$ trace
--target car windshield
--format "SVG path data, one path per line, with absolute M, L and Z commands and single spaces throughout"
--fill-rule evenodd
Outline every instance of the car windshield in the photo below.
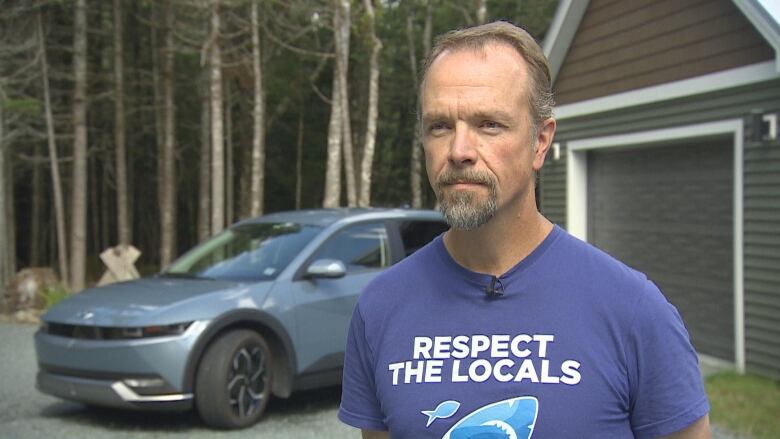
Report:
M 242 281 L 257 281 L 274 279 L 322 228 L 294 223 L 257 223 L 235 226 L 198 246 L 173 263 L 162 275 L 169 277 L 187 277 Z

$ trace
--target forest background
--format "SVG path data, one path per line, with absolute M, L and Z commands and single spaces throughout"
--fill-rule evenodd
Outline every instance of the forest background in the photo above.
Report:
M 103 270 L 98 255 L 108 247 L 128 243 L 143 251 L 138 264 L 143 274 L 158 271 L 184 251 L 240 219 L 288 209 L 349 206 L 394 206 L 433 207 L 435 200 L 425 177 L 416 117 L 418 75 L 434 36 L 455 28 L 501 19 L 520 24 L 541 42 L 552 19 L 558 0 L 0 0 L 0 286 L 5 286 L 21 267 L 51 266 L 74 292 L 94 282 Z

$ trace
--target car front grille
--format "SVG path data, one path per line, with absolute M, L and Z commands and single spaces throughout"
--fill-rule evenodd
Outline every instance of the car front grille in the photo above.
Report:
M 81 339 L 104 340 L 138 338 L 127 336 L 123 328 L 119 328 L 79 325 L 53 323 L 49 323 L 44 327 L 44 332 L 53 335 L 69 338 Z

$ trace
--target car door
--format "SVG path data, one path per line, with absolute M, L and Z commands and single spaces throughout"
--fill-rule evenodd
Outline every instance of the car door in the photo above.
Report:
M 295 296 L 295 319 L 297 328 L 298 362 L 300 371 L 304 373 L 340 368 L 343 364 L 343 355 L 349 323 L 359 294 L 367 284 L 372 279 L 382 270 L 392 264 L 392 257 L 386 224 L 380 221 L 354 224 L 344 227 L 323 243 L 313 254 L 308 263 L 323 259 L 333 259 L 341 261 L 346 268 L 346 274 L 341 278 L 304 277 L 295 281 L 293 292 Z

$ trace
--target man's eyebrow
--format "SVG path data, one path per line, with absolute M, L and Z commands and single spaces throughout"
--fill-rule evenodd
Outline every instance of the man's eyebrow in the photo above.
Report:
M 450 118 L 450 116 L 445 113 L 441 112 L 427 112 L 422 115 L 422 122 L 427 123 L 434 120 L 445 120 Z
M 471 117 L 469 118 L 487 120 L 494 120 L 504 122 L 508 122 L 517 119 L 517 116 L 509 112 L 501 110 L 492 110 L 490 111 L 478 111 L 469 116 Z M 422 121 L 426 123 L 437 120 L 446 120 L 452 118 L 449 114 L 441 112 L 430 112 L 422 114 Z
M 486 120 L 493 120 L 505 122 L 508 122 L 516 119 L 516 116 L 511 113 L 505 111 L 499 110 L 494 110 L 492 111 L 479 111 L 473 114 L 471 118 Z

